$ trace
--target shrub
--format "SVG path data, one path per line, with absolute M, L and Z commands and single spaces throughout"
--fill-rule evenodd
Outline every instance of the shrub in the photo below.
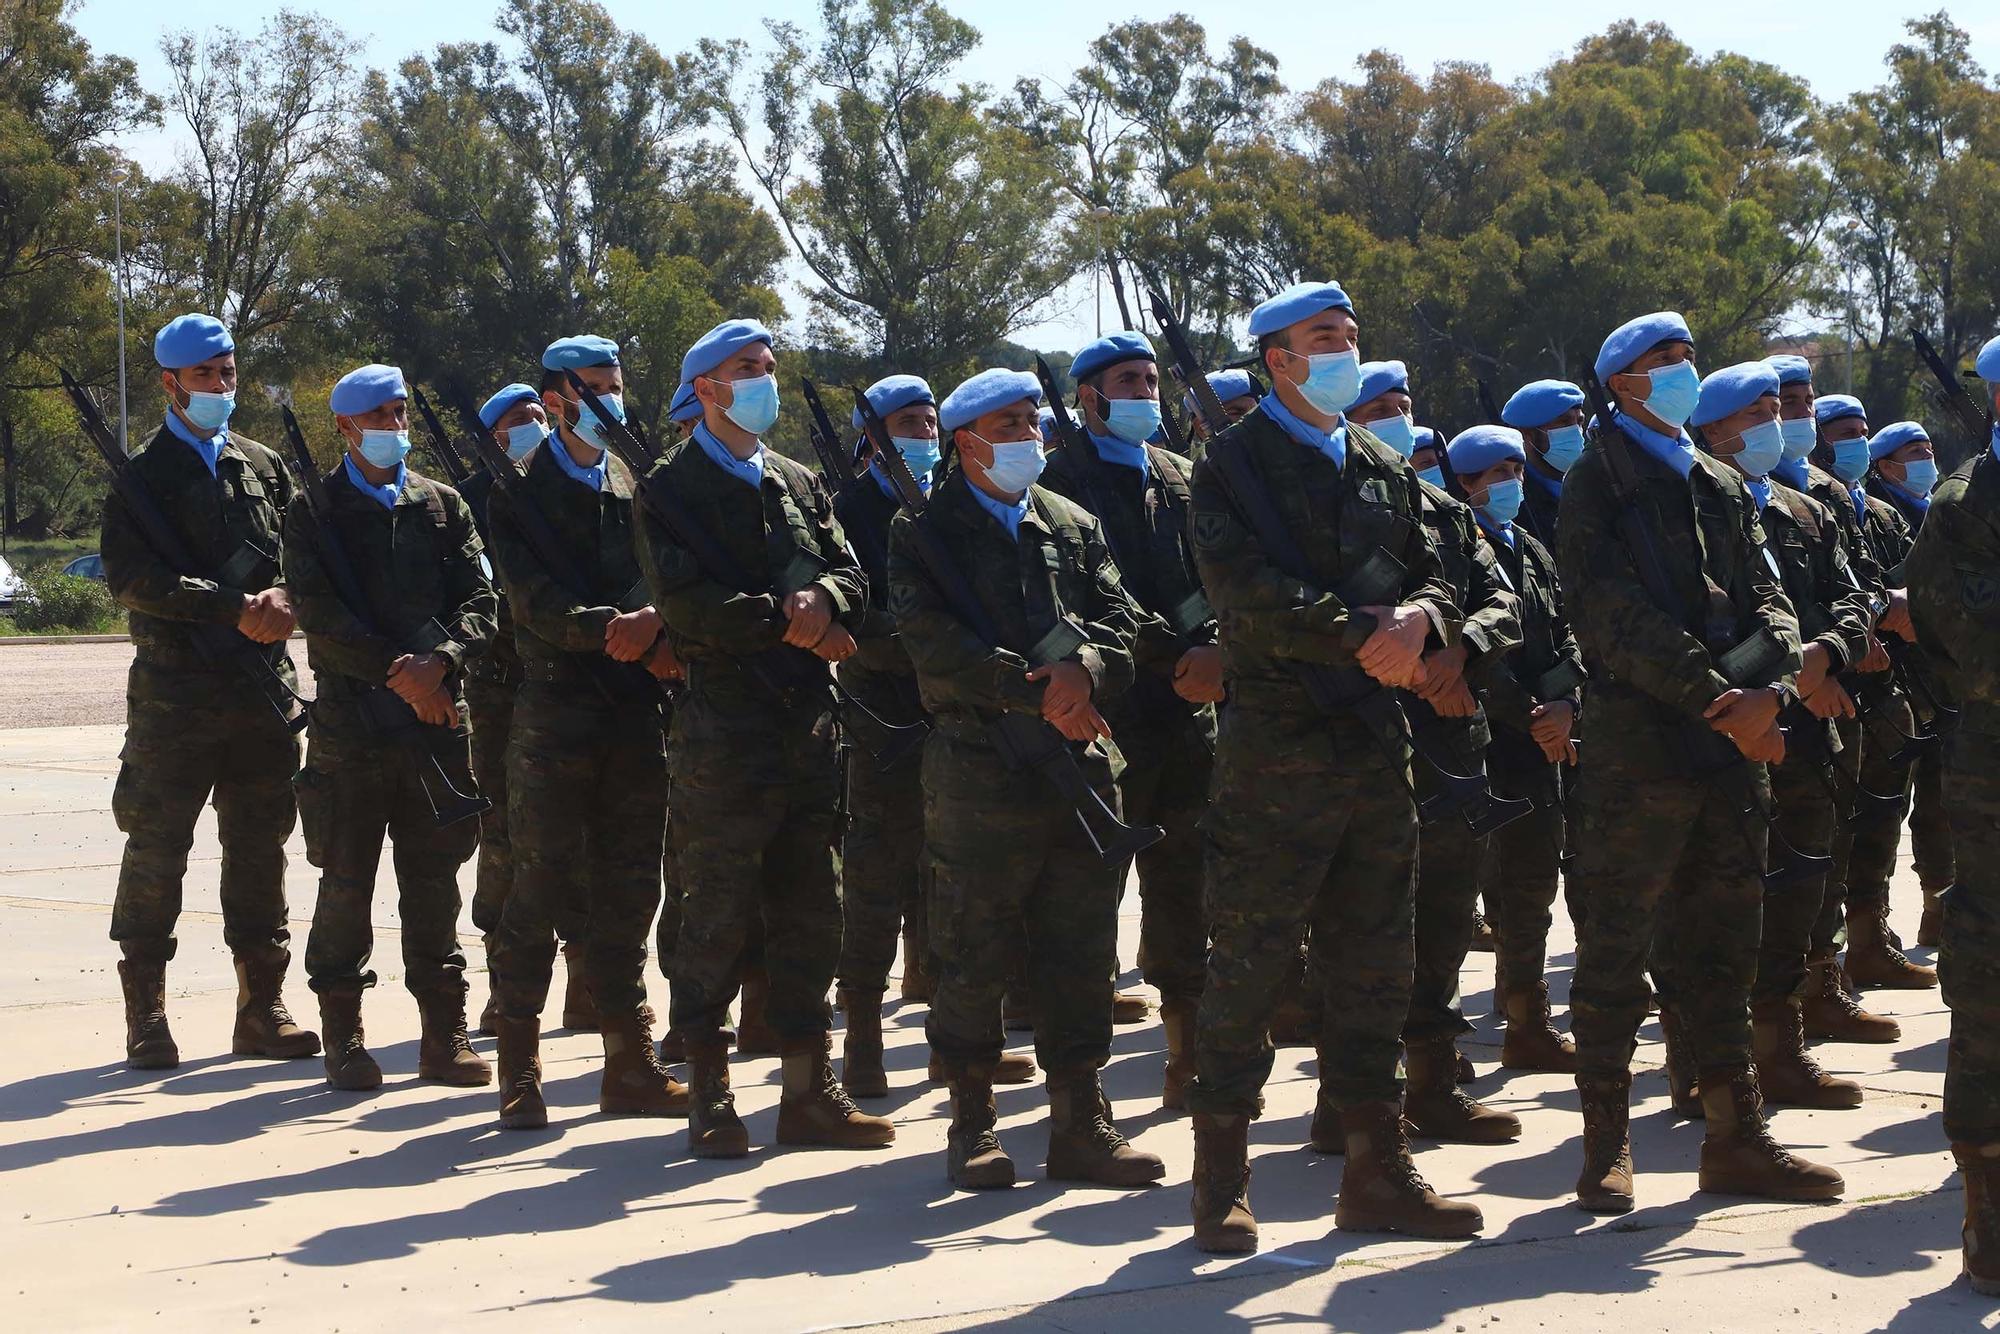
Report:
M 29 594 L 17 602 L 13 619 L 22 631 L 41 634 L 56 633 L 98 634 L 115 632 L 123 628 L 123 613 L 102 583 L 61 573 L 57 567 L 47 566 L 24 575 Z

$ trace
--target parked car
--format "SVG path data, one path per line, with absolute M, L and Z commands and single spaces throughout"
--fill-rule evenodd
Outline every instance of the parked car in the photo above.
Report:
M 105 578 L 101 553 L 92 553 L 72 560 L 63 567 L 62 574 L 103 582 Z
M 11 614 L 17 602 L 27 591 L 26 583 L 14 570 L 4 556 L 0 556 L 0 614 Z

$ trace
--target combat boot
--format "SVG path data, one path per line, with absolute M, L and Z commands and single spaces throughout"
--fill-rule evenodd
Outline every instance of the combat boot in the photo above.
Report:
M 506 1129 L 539 1129 L 548 1126 L 548 1115 L 541 1089 L 541 1071 L 539 1059 L 539 1018 L 520 1020 L 496 1014 L 496 1027 L 500 1113 L 499 1124 Z
M 767 1020 L 769 985 L 768 974 L 761 968 L 744 970 L 742 974 L 736 1046 L 738 1054 L 746 1056 L 778 1054 L 779 1039 Z
M 884 1043 L 882 1027 L 882 992 L 844 988 L 840 990 L 845 1015 L 841 1081 L 851 1098 L 875 1098 L 887 1096 L 889 1089 L 884 1063 Z
M 236 957 L 235 963 L 238 993 L 231 1052 L 236 1055 L 253 1055 L 276 1059 L 298 1059 L 320 1054 L 319 1035 L 298 1027 L 282 999 L 282 985 L 290 958 L 289 951 L 277 950 L 265 958 Z
M 1941 899 L 1937 893 L 1926 890 L 1923 894 L 1923 907 L 1916 939 L 1917 945 L 1927 948 L 1941 947 L 1943 923 Z
M 1801 1005 L 1796 999 L 1760 1002 L 1752 1007 L 1753 1054 L 1758 1084 L 1767 1103 L 1825 1109 L 1859 1108 L 1864 1098 L 1861 1084 L 1827 1075 L 1805 1050 Z
M 1846 978 L 1854 988 L 1870 987 L 1901 990 L 1920 990 L 1934 988 L 1938 983 L 1935 969 L 1911 962 L 1898 948 L 1889 930 L 1887 920 L 1889 907 L 1886 896 L 1866 904 L 1850 904 L 1847 917 L 1848 938 L 1845 965 Z
M 688 1116 L 691 1098 L 687 1087 L 669 1073 L 653 1048 L 651 1036 L 642 1016 L 636 1010 L 617 1016 L 600 1012 L 599 1022 L 605 1057 L 600 1089 L 600 1112 L 615 1115 Z
M 365 1047 L 361 1016 L 362 990 L 357 987 L 320 993 L 319 1000 L 324 1040 L 324 1062 L 328 1084 L 336 1090 L 363 1091 L 379 1088 L 383 1079 L 380 1067 Z
M 561 947 L 566 976 L 562 1013 L 563 1028 L 580 1031 L 596 1031 L 600 1029 L 600 1016 L 588 984 L 588 971 L 585 946 L 580 943 L 566 943 Z
M 1314 1151 L 1324 1155 L 1343 1156 L 1346 1150 L 1346 1135 L 1341 1116 L 1341 1109 L 1322 1081 L 1317 1091 L 1314 1114 L 1310 1123 L 1309 1142 Z M 1324 1049 L 1321 1049 L 1321 1070 L 1327 1069 Z
M 1019 1085 L 1033 1082 L 1038 1070 L 1033 1058 L 1025 1053 L 1003 1051 L 995 1063 L 990 1082 L 999 1085 Z M 928 1063 L 927 1079 L 932 1084 L 948 1085 L 951 1077 L 948 1067 L 941 1057 L 933 1053 Z
M 1707 1132 L 1701 1147 L 1698 1189 L 1712 1193 L 1804 1201 L 1832 1200 L 1844 1193 L 1844 1181 L 1838 1171 L 1794 1156 L 1771 1137 L 1761 1112 L 1761 1100 L 1755 1075 L 1745 1067 L 1717 1072 L 1703 1083 L 1701 1095 L 1706 1110 Z
M 1491 922 L 1483 914 L 1475 910 L 1473 917 L 1474 929 L 1468 948 L 1469 953 L 1497 954 L 1497 938 Z
M 1454 1041 L 1448 1036 L 1404 1045 L 1408 1082 L 1402 1115 L 1420 1136 L 1452 1142 L 1492 1144 L 1518 1140 L 1522 1130 L 1521 1121 L 1514 1114 L 1485 1107 L 1459 1089 L 1455 1074 L 1456 1055 Z
M 483 1007 L 479 1017 L 477 1031 L 480 1036 L 497 1036 L 499 1015 L 497 997 L 489 991 L 489 996 Z
M 896 1135 L 892 1121 L 860 1112 L 834 1075 L 829 1055 L 830 1037 L 824 1035 L 810 1039 L 785 1043 L 781 1056 L 782 1089 L 776 1132 L 778 1144 L 853 1149 L 884 1147 L 892 1143 Z
M 1051 1108 L 1050 1136 L 1045 1167 L 1049 1180 L 1075 1180 L 1113 1187 L 1134 1187 L 1152 1184 L 1164 1178 L 1165 1166 L 1160 1157 L 1134 1149 L 1113 1125 L 1095 1066 L 1080 1066 L 1049 1073 L 1048 1085 Z
M 912 931 L 905 929 L 902 938 L 902 970 L 899 988 L 900 999 L 915 1002 L 929 1002 L 934 996 L 935 987 L 925 965 L 923 944 Z
M 689 1141 L 691 1155 L 698 1158 L 743 1158 L 749 1151 L 748 1131 L 737 1115 L 730 1086 L 727 1042 L 718 1037 L 686 1041 L 689 1070 Z
M 1859 1043 L 1894 1043 L 1901 1039 L 1901 1026 L 1895 1019 L 1865 1011 L 1847 988 L 1832 951 L 1828 950 L 1808 958 L 1807 987 L 1802 1006 L 1802 1019 L 1805 1033 L 1809 1038 Z
M 1191 1210 L 1197 1247 L 1203 1252 L 1215 1254 L 1238 1254 L 1254 1252 L 1258 1244 L 1258 1228 L 1249 1203 L 1250 1168 L 1247 1146 L 1249 1118 L 1243 1115 L 1212 1115 L 1197 1112 L 1193 1118 L 1195 1154 Z
M 418 1070 L 419 1077 L 461 1087 L 484 1086 L 492 1081 L 492 1070 L 486 1061 L 474 1051 L 467 1037 L 464 990 L 454 989 L 418 997 L 421 1025 Z
M 1112 1020 L 1115 1025 L 1129 1025 L 1143 1023 L 1151 1016 L 1151 1006 L 1144 996 L 1136 992 L 1114 991 L 1112 998 Z
M 1014 1167 L 997 1138 L 997 1112 L 993 1093 L 992 1062 L 973 1062 L 947 1072 L 947 1081 L 951 1096 L 951 1118 L 947 1143 L 947 1176 L 959 1188 L 969 1190 L 1011 1188 L 1016 1179 Z
M 1166 1060 L 1163 1074 L 1162 1105 L 1166 1110 L 1185 1111 L 1185 1085 L 1193 1076 L 1195 1068 L 1194 1051 L 1197 1001 L 1183 998 L 1164 998 L 1161 1005 L 1162 1024 L 1165 1036 Z
M 1475 1236 L 1483 1226 L 1483 1216 L 1477 1205 L 1443 1199 L 1421 1178 L 1412 1162 L 1399 1108 L 1395 1102 L 1375 1102 L 1346 1107 L 1341 1114 L 1347 1141 L 1335 1221 L 1336 1228 L 1349 1231 L 1392 1232 L 1427 1238 L 1451 1239 Z
M 134 1069 L 172 1069 L 179 1065 L 179 1052 L 169 1028 L 164 1006 L 165 998 L 164 963 L 123 959 L 117 964 L 124 1001 L 126 1029 L 126 1067 Z
M 1981 1295 L 2000 1296 L 2000 1145 L 1978 1145 L 1954 1142 L 1951 1148 L 1964 1180 L 1965 1214 L 1962 1229 L 1962 1269 L 1971 1287 Z
M 1500 1063 L 1506 1069 L 1574 1074 L 1579 1066 L 1572 1040 L 1557 1030 L 1553 1022 L 1546 979 L 1540 979 L 1532 989 L 1508 991 L 1502 998 L 1506 1024 Z
M 1704 1113 L 1704 1104 L 1698 1093 L 1697 1067 L 1691 1046 L 1682 1030 L 1678 1013 L 1670 1007 L 1662 1005 L 1658 1014 L 1663 1040 L 1665 1072 L 1669 1088 L 1671 1107 L 1675 1115 L 1684 1119 L 1700 1119 Z
M 1579 1074 L 1576 1080 L 1584 1124 L 1584 1163 L 1576 1188 L 1576 1207 L 1589 1213 L 1620 1214 L 1632 1211 L 1635 1202 L 1634 1175 L 1629 1136 L 1631 1076 L 1629 1070 L 1605 1078 Z

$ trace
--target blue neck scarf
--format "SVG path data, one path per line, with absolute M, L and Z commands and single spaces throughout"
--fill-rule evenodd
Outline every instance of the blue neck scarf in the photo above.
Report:
M 1271 419 L 1298 443 L 1320 451 L 1329 457 L 1338 468 L 1344 468 L 1346 449 L 1345 419 L 1330 432 L 1325 432 L 1303 421 L 1286 408 L 1274 390 L 1266 395 L 1259 405 Z
M 1101 459 L 1108 463 L 1137 470 L 1143 480 L 1149 476 L 1149 461 L 1145 445 L 1133 445 L 1117 437 L 1087 432 Z
M 1807 464 L 1804 459 L 1784 458 L 1772 470 L 1771 475 L 1796 490 L 1803 491 L 1807 490 L 1809 479 Z
M 350 454 L 344 457 L 344 468 L 348 478 L 358 491 L 374 500 L 386 509 L 393 509 L 403 489 L 406 478 L 406 466 L 398 463 L 392 483 L 381 485 L 373 484 L 360 472 Z
M 694 429 L 694 438 L 702 450 L 719 468 L 754 488 L 760 488 L 765 471 L 764 448 L 761 443 L 749 459 L 739 459 L 716 437 L 711 433 L 704 423 Z
M 1562 495 L 1563 485 L 1561 478 L 1550 478 L 1530 468 L 1526 473 L 1528 477 L 1538 484 L 1549 494 L 1559 499 Z
M 1475 507 L 1473 511 L 1477 521 L 1484 530 L 1507 545 L 1511 549 L 1517 546 L 1513 523 L 1496 524 L 1484 511 Z
M 975 501 L 1005 529 L 1010 538 L 1018 542 L 1019 527 L 1029 508 L 1029 492 L 1024 491 L 1020 502 L 1013 504 L 994 498 L 968 480 L 967 488 Z
M 191 447 L 213 476 L 217 471 L 220 454 L 227 441 L 227 427 L 219 431 L 211 438 L 204 440 L 195 434 L 176 412 L 169 409 L 166 415 L 166 426 L 173 434 Z
M 1614 415 L 1615 425 L 1656 459 L 1672 468 L 1685 480 L 1689 477 L 1695 464 L 1695 450 L 1692 440 L 1684 431 L 1676 437 L 1662 435 L 1620 411 Z
M 585 467 L 577 464 L 557 433 L 553 439 L 545 442 L 543 448 L 554 460 L 562 471 L 571 478 L 595 491 L 602 491 L 606 479 L 608 463 L 608 451 L 601 451 L 595 464 Z

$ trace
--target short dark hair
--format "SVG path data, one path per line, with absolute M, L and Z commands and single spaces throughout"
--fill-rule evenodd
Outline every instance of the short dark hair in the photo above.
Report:
M 567 398 L 565 391 L 568 389 L 567 372 L 563 370 L 544 369 L 540 383 L 540 390 L 545 393 L 553 389 Z
M 1273 348 L 1290 351 L 1289 326 L 1258 335 L 1257 346 L 1259 364 L 1263 364 L 1266 354 Z

